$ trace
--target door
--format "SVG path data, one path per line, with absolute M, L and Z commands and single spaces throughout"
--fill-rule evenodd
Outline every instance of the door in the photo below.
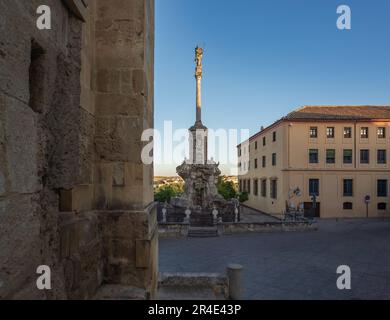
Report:
M 318 201 L 316 204 L 316 208 L 313 209 L 313 203 L 311 202 L 305 202 L 304 205 L 304 216 L 307 218 L 312 218 L 317 217 L 315 218 L 320 218 L 320 204 Z

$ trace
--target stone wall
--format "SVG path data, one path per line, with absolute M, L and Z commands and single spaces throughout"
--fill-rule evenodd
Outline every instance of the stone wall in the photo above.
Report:
M 52 11 L 52 30 L 39 31 L 36 27 L 36 9 L 42 1 L 17 1 L 5 0 L 0 3 L 0 84 L 1 152 L 0 169 L 3 183 L 0 201 L 0 259 L 1 263 L 0 276 L 2 283 L 0 290 L 0 298 L 66 298 L 64 275 L 60 255 L 60 241 L 58 225 L 59 190 L 81 183 L 90 177 L 89 168 L 91 154 L 85 151 L 87 136 L 92 136 L 94 123 L 93 118 L 79 107 L 80 83 L 81 22 L 70 14 L 67 9 L 61 2 L 54 0 L 45 1 Z M 35 284 L 37 267 L 43 264 L 49 265 L 52 270 L 52 291 L 37 291 Z
M 95 74 L 96 78 L 95 97 L 96 124 L 95 141 L 96 152 L 95 173 L 95 208 L 100 211 L 100 217 L 104 231 L 105 282 L 132 285 L 146 289 L 152 297 L 156 288 L 157 278 L 157 243 L 158 239 L 156 211 L 153 201 L 153 165 L 143 165 L 141 158 L 141 152 L 144 145 L 140 140 L 143 130 L 153 127 L 154 37 L 154 2 L 141 0 L 128 1 L 124 0 L 116 0 L 114 5 L 107 6 L 105 0 L 96 0 L 96 49 Z
M 88 1 L 89 7 L 83 19 L 71 12 L 72 1 L 46 0 L 52 11 L 52 30 L 38 30 L 35 25 L 37 17 L 36 8 L 43 3 L 37 0 L 2 0 L 0 7 L 0 298 L 81 299 L 93 297 L 100 286 L 111 282 L 137 286 L 153 294 L 157 281 L 157 236 L 152 195 L 153 168 L 142 164 L 139 157 L 142 146 L 139 138 L 143 129 L 153 126 L 153 81 L 154 1 L 128 0 L 110 0 L 110 6 L 103 0 Z M 52 290 L 40 291 L 36 288 L 36 268 L 43 264 L 52 267 Z M 116 265 L 116 257 L 122 262 Z

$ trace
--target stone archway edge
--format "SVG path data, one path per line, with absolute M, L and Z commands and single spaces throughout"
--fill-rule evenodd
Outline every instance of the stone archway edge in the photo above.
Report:
M 81 20 L 84 22 L 86 21 L 87 11 L 88 4 L 88 0 L 62 0 L 64 3 L 69 9 L 71 11 Z

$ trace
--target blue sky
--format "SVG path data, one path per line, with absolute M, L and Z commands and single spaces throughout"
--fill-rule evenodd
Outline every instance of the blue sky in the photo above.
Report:
M 240 1 L 226 0 L 156 0 L 155 93 L 155 128 L 162 131 L 164 120 L 172 120 L 174 128 L 187 128 L 195 122 L 194 48 L 198 44 L 204 47 L 204 75 L 202 85 L 203 122 L 210 128 L 249 129 L 251 134 L 256 133 L 262 125 L 266 126 L 298 107 L 304 105 L 363 105 L 367 104 L 390 105 L 390 1 L 386 0 L 244 0 Z M 352 11 L 352 29 L 340 31 L 336 26 L 337 16 L 336 9 L 340 4 L 349 5 Z M 174 175 L 175 165 L 155 164 L 155 175 Z

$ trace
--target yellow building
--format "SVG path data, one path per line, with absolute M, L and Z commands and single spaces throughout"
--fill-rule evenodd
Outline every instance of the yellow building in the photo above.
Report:
M 280 215 L 285 211 L 287 206 L 303 207 L 306 215 L 312 214 L 312 195 L 315 194 L 317 203 L 314 215 L 322 218 L 341 217 L 390 217 L 390 200 L 389 196 L 390 170 L 390 106 L 306 106 L 296 110 L 254 135 L 248 140 L 238 145 L 238 166 L 240 191 L 247 191 L 249 195 L 246 205 L 269 214 Z

